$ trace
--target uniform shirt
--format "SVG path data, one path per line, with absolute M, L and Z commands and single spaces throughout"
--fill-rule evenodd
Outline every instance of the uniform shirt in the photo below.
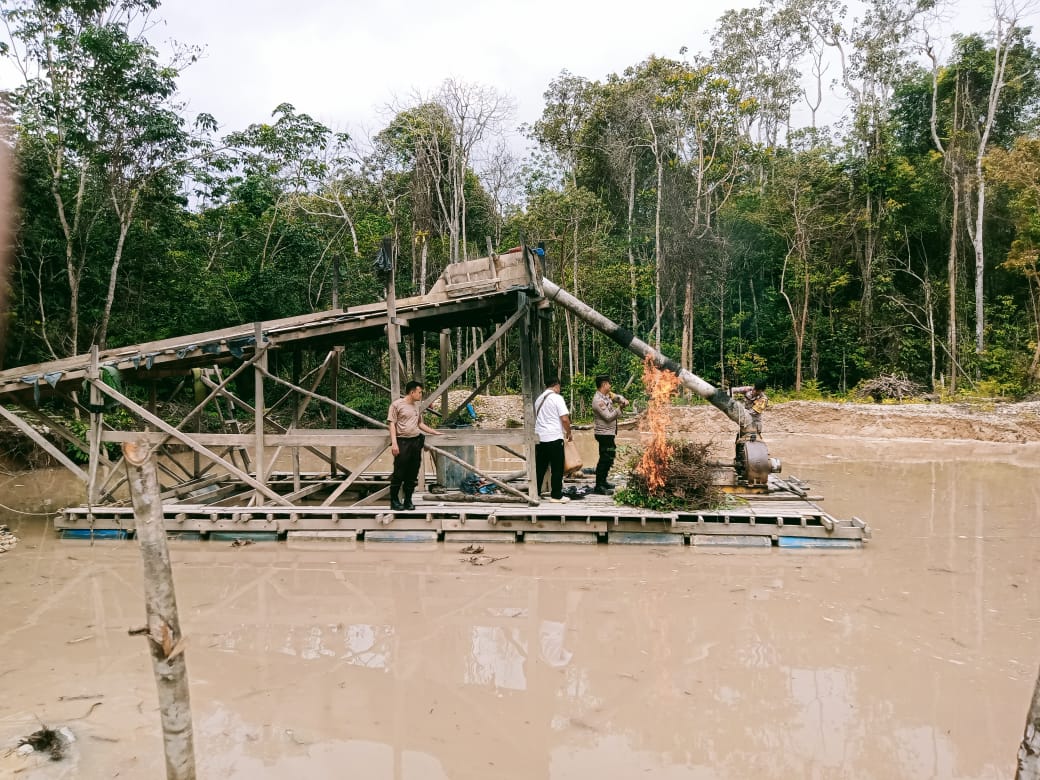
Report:
M 547 442 L 565 439 L 565 432 L 560 417 L 570 415 L 565 401 L 561 395 L 552 390 L 546 390 L 535 402 L 536 415 L 535 420 L 535 431 L 540 442 Z
M 617 420 L 621 413 L 620 408 L 614 406 L 612 397 L 597 391 L 594 395 L 592 402 L 592 407 L 594 415 L 594 435 L 617 435 Z M 619 395 L 619 400 L 623 400 Z
M 411 403 L 405 396 L 396 400 L 390 405 L 387 417 L 387 422 L 395 427 L 397 438 L 410 438 L 422 435 L 419 426 L 421 419 L 418 404 Z
M 743 395 L 744 406 L 751 415 L 758 417 L 768 407 L 768 398 L 765 392 L 757 390 L 752 386 L 745 386 L 732 389 L 734 393 L 738 393 Z

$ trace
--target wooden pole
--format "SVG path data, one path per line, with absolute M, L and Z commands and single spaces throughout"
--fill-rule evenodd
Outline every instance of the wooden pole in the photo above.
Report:
M 256 450 L 254 458 L 256 479 L 260 484 L 266 484 L 266 478 L 264 450 L 264 374 L 266 370 L 266 359 L 267 355 L 266 350 L 254 365 L 254 383 L 255 387 L 254 412 L 254 432 L 256 440 L 255 446 Z M 262 322 L 255 322 L 255 342 L 258 351 L 263 342 L 263 329 Z M 263 495 L 258 492 L 255 497 L 255 502 L 258 507 L 263 504 Z
M 297 445 L 291 448 L 293 468 L 293 492 L 299 491 L 301 487 L 300 462 L 300 449 Z M 302 372 L 302 352 L 298 349 L 293 351 L 292 363 L 293 383 L 299 385 L 301 381 L 300 376 Z M 300 404 L 295 404 L 293 410 L 293 417 L 292 426 L 294 430 L 299 428 L 302 411 Z M 277 461 L 278 450 L 272 458 L 272 464 Z M 304 399 L 303 403 L 307 405 L 311 399 Z
M 89 485 L 89 476 L 60 450 L 19 416 L 0 405 L 0 415 L 24 434 L 87 485 Z
M 537 482 L 535 451 L 537 440 L 535 429 L 535 419 L 534 400 L 542 390 L 537 379 L 540 375 L 540 344 L 537 312 L 522 292 L 519 297 L 519 308 L 526 314 L 520 322 L 520 347 L 523 413 L 525 436 L 526 467 L 528 479 L 528 499 L 538 503 L 540 487 Z
M 522 492 L 508 485 L 484 471 L 450 453 L 443 449 L 429 444 L 425 444 L 424 449 L 430 452 L 443 457 L 461 466 L 467 470 L 484 478 L 496 485 L 508 493 L 525 500 L 530 504 L 535 505 L 539 503 L 536 495 L 533 499 L 525 496 Z
M 342 355 L 343 347 L 338 345 L 333 348 L 332 365 L 331 396 L 335 402 L 339 402 L 339 388 L 340 372 L 342 361 Z M 332 447 L 330 451 L 330 476 L 335 476 L 337 472 L 338 451 L 336 447 Z M 331 412 L 331 426 L 333 430 L 338 429 L 338 409 L 333 405 Z M 317 385 L 313 388 L 317 390 Z
M 1018 752 L 1018 762 L 1015 780 L 1040 780 L 1040 673 L 1038 675 L 1027 717 L 1024 736 Z
M 167 780 L 195 780 L 196 773 L 193 744 L 193 733 L 183 636 L 180 629 L 173 580 L 154 459 L 147 443 L 128 442 L 122 445 L 134 510 L 136 536 L 139 541 L 143 564 L 147 628 L 141 632 L 148 637 L 154 675 L 156 679 L 165 753 Z
M 388 285 L 386 291 L 387 315 L 387 324 L 386 328 L 388 340 L 389 360 L 389 383 L 391 390 L 391 402 L 401 396 L 401 377 L 400 370 L 401 362 L 398 345 L 400 339 L 396 313 L 396 263 L 393 259 L 391 240 L 384 237 L 382 247 L 383 251 L 391 263 Z
M 286 506 L 292 505 L 264 484 L 237 468 L 234 464 L 230 463 L 201 445 L 189 436 L 177 430 L 159 418 L 152 415 L 145 409 L 114 389 L 98 382 L 96 386 L 105 394 L 117 401 L 130 411 L 155 426 L 161 431 L 168 434 L 187 446 L 194 451 L 223 467 L 230 473 L 274 502 Z
M 98 470 L 100 456 L 102 419 L 100 412 L 96 411 L 101 405 L 102 398 L 94 383 L 99 379 L 100 372 L 99 365 L 99 350 L 95 343 L 91 348 L 91 353 L 90 365 L 88 369 L 88 378 L 92 381 L 89 392 L 90 411 L 89 422 L 89 450 L 87 502 L 90 507 L 96 503 Z
M 447 396 L 452 384 L 465 374 L 468 369 L 492 346 L 500 339 L 508 334 L 509 330 L 526 314 L 523 310 L 519 310 L 511 316 L 497 328 L 494 334 L 473 351 L 474 352 L 447 377 L 442 379 L 439 385 L 420 402 L 420 410 L 425 411 L 438 397 Z

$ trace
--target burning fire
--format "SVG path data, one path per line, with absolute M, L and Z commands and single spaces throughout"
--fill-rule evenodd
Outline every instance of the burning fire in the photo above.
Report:
M 659 490 L 666 483 L 666 466 L 672 453 L 672 449 L 667 441 L 668 409 L 679 383 L 678 377 L 671 371 L 658 369 L 649 354 L 644 361 L 643 380 L 649 399 L 646 418 L 652 438 L 635 470 L 645 478 L 648 489 L 652 492 Z

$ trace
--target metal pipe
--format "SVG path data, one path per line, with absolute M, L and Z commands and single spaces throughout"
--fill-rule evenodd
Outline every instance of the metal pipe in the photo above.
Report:
M 742 404 L 733 400 L 724 390 L 716 388 L 638 338 L 630 331 L 622 327 L 564 290 L 547 278 L 543 277 L 542 284 L 546 299 L 565 308 L 621 346 L 643 358 L 650 356 L 657 367 L 674 373 L 683 385 L 711 403 L 739 426 L 741 434 L 754 432 L 754 425 L 750 414 Z

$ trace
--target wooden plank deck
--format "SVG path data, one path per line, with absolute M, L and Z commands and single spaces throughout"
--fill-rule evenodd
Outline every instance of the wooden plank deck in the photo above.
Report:
M 840 539 L 864 541 L 870 538 L 869 527 L 859 521 L 833 518 L 813 502 L 796 499 L 781 501 L 749 497 L 746 506 L 695 512 L 658 512 L 614 504 L 610 497 L 594 495 L 564 504 L 543 503 L 537 506 L 500 502 L 461 504 L 438 500 L 437 495 L 425 494 L 414 511 L 390 512 L 385 506 L 339 507 L 302 506 L 280 507 L 216 506 L 207 504 L 167 503 L 163 511 L 168 532 L 221 533 L 270 533 L 282 538 L 292 532 L 351 531 L 363 540 L 367 531 L 434 531 L 441 540 L 448 532 L 499 533 L 511 534 L 521 541 L 525 532 L 559 533 L 590 532 L 608 542 L 610 534 L 661 533 L 681 534 L 689 544 L 692 537 L 724 535 L 761 536 L 776 542 L 781 536 L 818 539 Z M 133 508 L 117 506 L 68 507 L 55 518 L 56 530 L 134 530 Z

